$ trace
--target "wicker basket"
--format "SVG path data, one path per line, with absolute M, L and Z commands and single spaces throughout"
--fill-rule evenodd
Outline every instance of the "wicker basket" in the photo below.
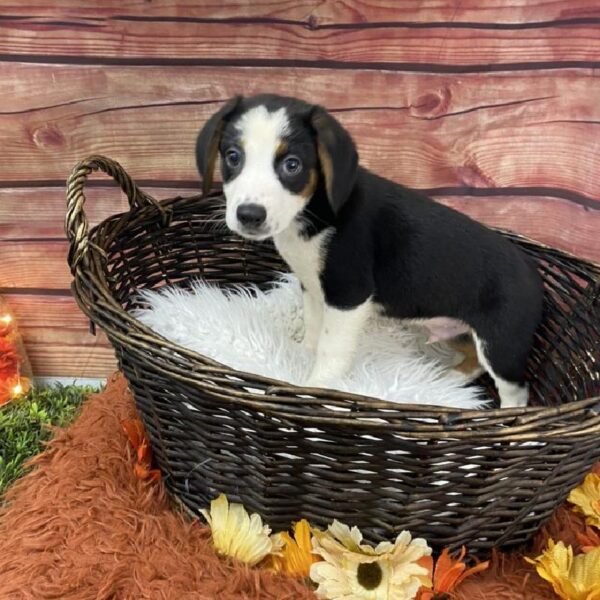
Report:
M 274 528 L 287 528 L 291 521 L 304 517 L 321 527 L 335 518 L 361 528 L 369 540 L 389 539 L 404 528 L 427 539 L 434 547 L 467 545 L 473 552 L 524 542 L 535 532 L 600 457 L 600 299 L 600 267 L 512 234 L 505 234 L 537 260 L 547 288 L 546 311 L 529 364 L 531 406 L 524 409 L 469 411 L 396 404 L 332 391 L 308 390 L 231 369 L 167 341 L 129 315 L 138 291 L 170 284 L 184 285 L 195 277 L 224 286 L 251 282 L 265 287 L 284 266 L 270 243 L 252 244 L 220 228 L 219 195 L 175 198 L 159 202 L 139 190 L 118 163 L 96 155 L 78 164 L 68 180 L 67 234 L 70 243 L 69 262 L 74 277 L 73 292 L 83 312 L 106 332 L 130 385 L 152 442 L 155 458 L 170 491 L 194 514 L 220 491 L 260 514 Z M 115 178 L 129 199 L 131 211 L 109 218 L 90 231 L 84 211 L 84 186 L 89 173 L 99 169 Z

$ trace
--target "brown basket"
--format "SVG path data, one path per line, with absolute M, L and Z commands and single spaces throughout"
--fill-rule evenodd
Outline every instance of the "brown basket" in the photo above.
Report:
M 505 234 L 537 261 L 547 288 L 546 312 L 530 360 L 531 406 L 524 409 L 469 411 L 398 404 L 339 392 L 305 389 L 232 369 L 167 341 L 130 316 L 138 291 L 170 284 L 184 285 L 195 277 L 224 286 L 251 282 L 266 287 L 284 266 L 270 243 L 252 244 L 220 228 L 219 196 L 178 198 L 158 202 L 138 189 L 119 164 L 97 155 L 77 164 L 68 181 L 67 235 L 70 243 L 69 262 L 74 277 L 73 292 L 83 312 L 108 334 L 148 430 L 158 466 L 170 491 L 194 514 L 220 492 L 256 511 L 275 529 L 288 528 L 290 522 L 305 517 L 314 525 L 325 526 L 335 518 L 361 528 L 369 540 L 390 539 L 404 528 L 427 539 L 434 547 L 467 545 L 473 552 L 526 542 L 600 457 L 600 326 L 599 321 L 600 267 L 513 234 Z M 115 178 L 127 196 L 132 210 L 106 220 L 89 232 L 84 210 L 84 183 L 93 170 L 101 170 Z

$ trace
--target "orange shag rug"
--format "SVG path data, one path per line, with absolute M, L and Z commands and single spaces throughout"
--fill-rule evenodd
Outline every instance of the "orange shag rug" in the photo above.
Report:
M 137 417 L 134 404 L 123 376 L 115 375 L 104 392 L 92 396 L 85 404 L 78 420 L 66 430 L 59 430 L 44 452 L 32 461 L 34 469 L 13 486 L 7 496 L 7 504 L 0 516 L 0 599 L 116 600 L 149 598 L 181 600 L 300 599 L 316 598 L 313 592 L 297 581 L 218 558 L 212 550 L 208 528 L 174 511 L 161 485 L 142 481 L 134 475 L 133 454 L 121 425 L 122 421 Z M 464 581 L 454 597 L 459 600 L 549 600 L 555 597 L 551 589 L 519 555 L 495 553 L 489 570 Z M 544 546 L 548 535 L 577 545 L 574 532 L 583 528 L 582 519 L 562 507 L 534 541 L 531 552 L 536 553 Z

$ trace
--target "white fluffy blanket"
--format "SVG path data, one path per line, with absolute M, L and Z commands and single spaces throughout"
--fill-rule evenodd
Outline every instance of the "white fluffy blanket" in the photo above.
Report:
M 301 292 L 299 282 L 292 276 L 285 275 L 270 291 L 239 289 L 227 292 L 198 281 L 189 291 L 174 287 L 165 287 L 158 291 L 146 291 L 141 294 L 141 307 L 133 312 L 138 319 L 171 341 L 209 357 L 232 368 L 300 385 L 307 379 L 315 356 L 300 344 L 303 333 Z M 461 360 L 462 356 L 443 344 L 425 344 L 428 335 L 419 328 L 402 324 L 382 316 L 371 320 L 359 346 L 352 371 L 331 385 L 333 389 L 376 397 L 399 403 L 408 403 L 470 409 L 485 407 L 487 399 L 481 389 L 473 386 L 463 387 L 468 381 L 466 377 L 448 368 Z

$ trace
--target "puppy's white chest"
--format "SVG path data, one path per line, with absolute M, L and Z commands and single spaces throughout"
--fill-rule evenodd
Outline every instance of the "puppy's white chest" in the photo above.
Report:
M 322 292 L 319 276 L 323 266 L 324 255 L 326 248 L 326 239 L 330 233 L 327 229 L 308 240 L 300 236 L 296 227 L 292 226 L 274 237 L 275 246 L 282 257 L 307 290 L 320 296 Z

